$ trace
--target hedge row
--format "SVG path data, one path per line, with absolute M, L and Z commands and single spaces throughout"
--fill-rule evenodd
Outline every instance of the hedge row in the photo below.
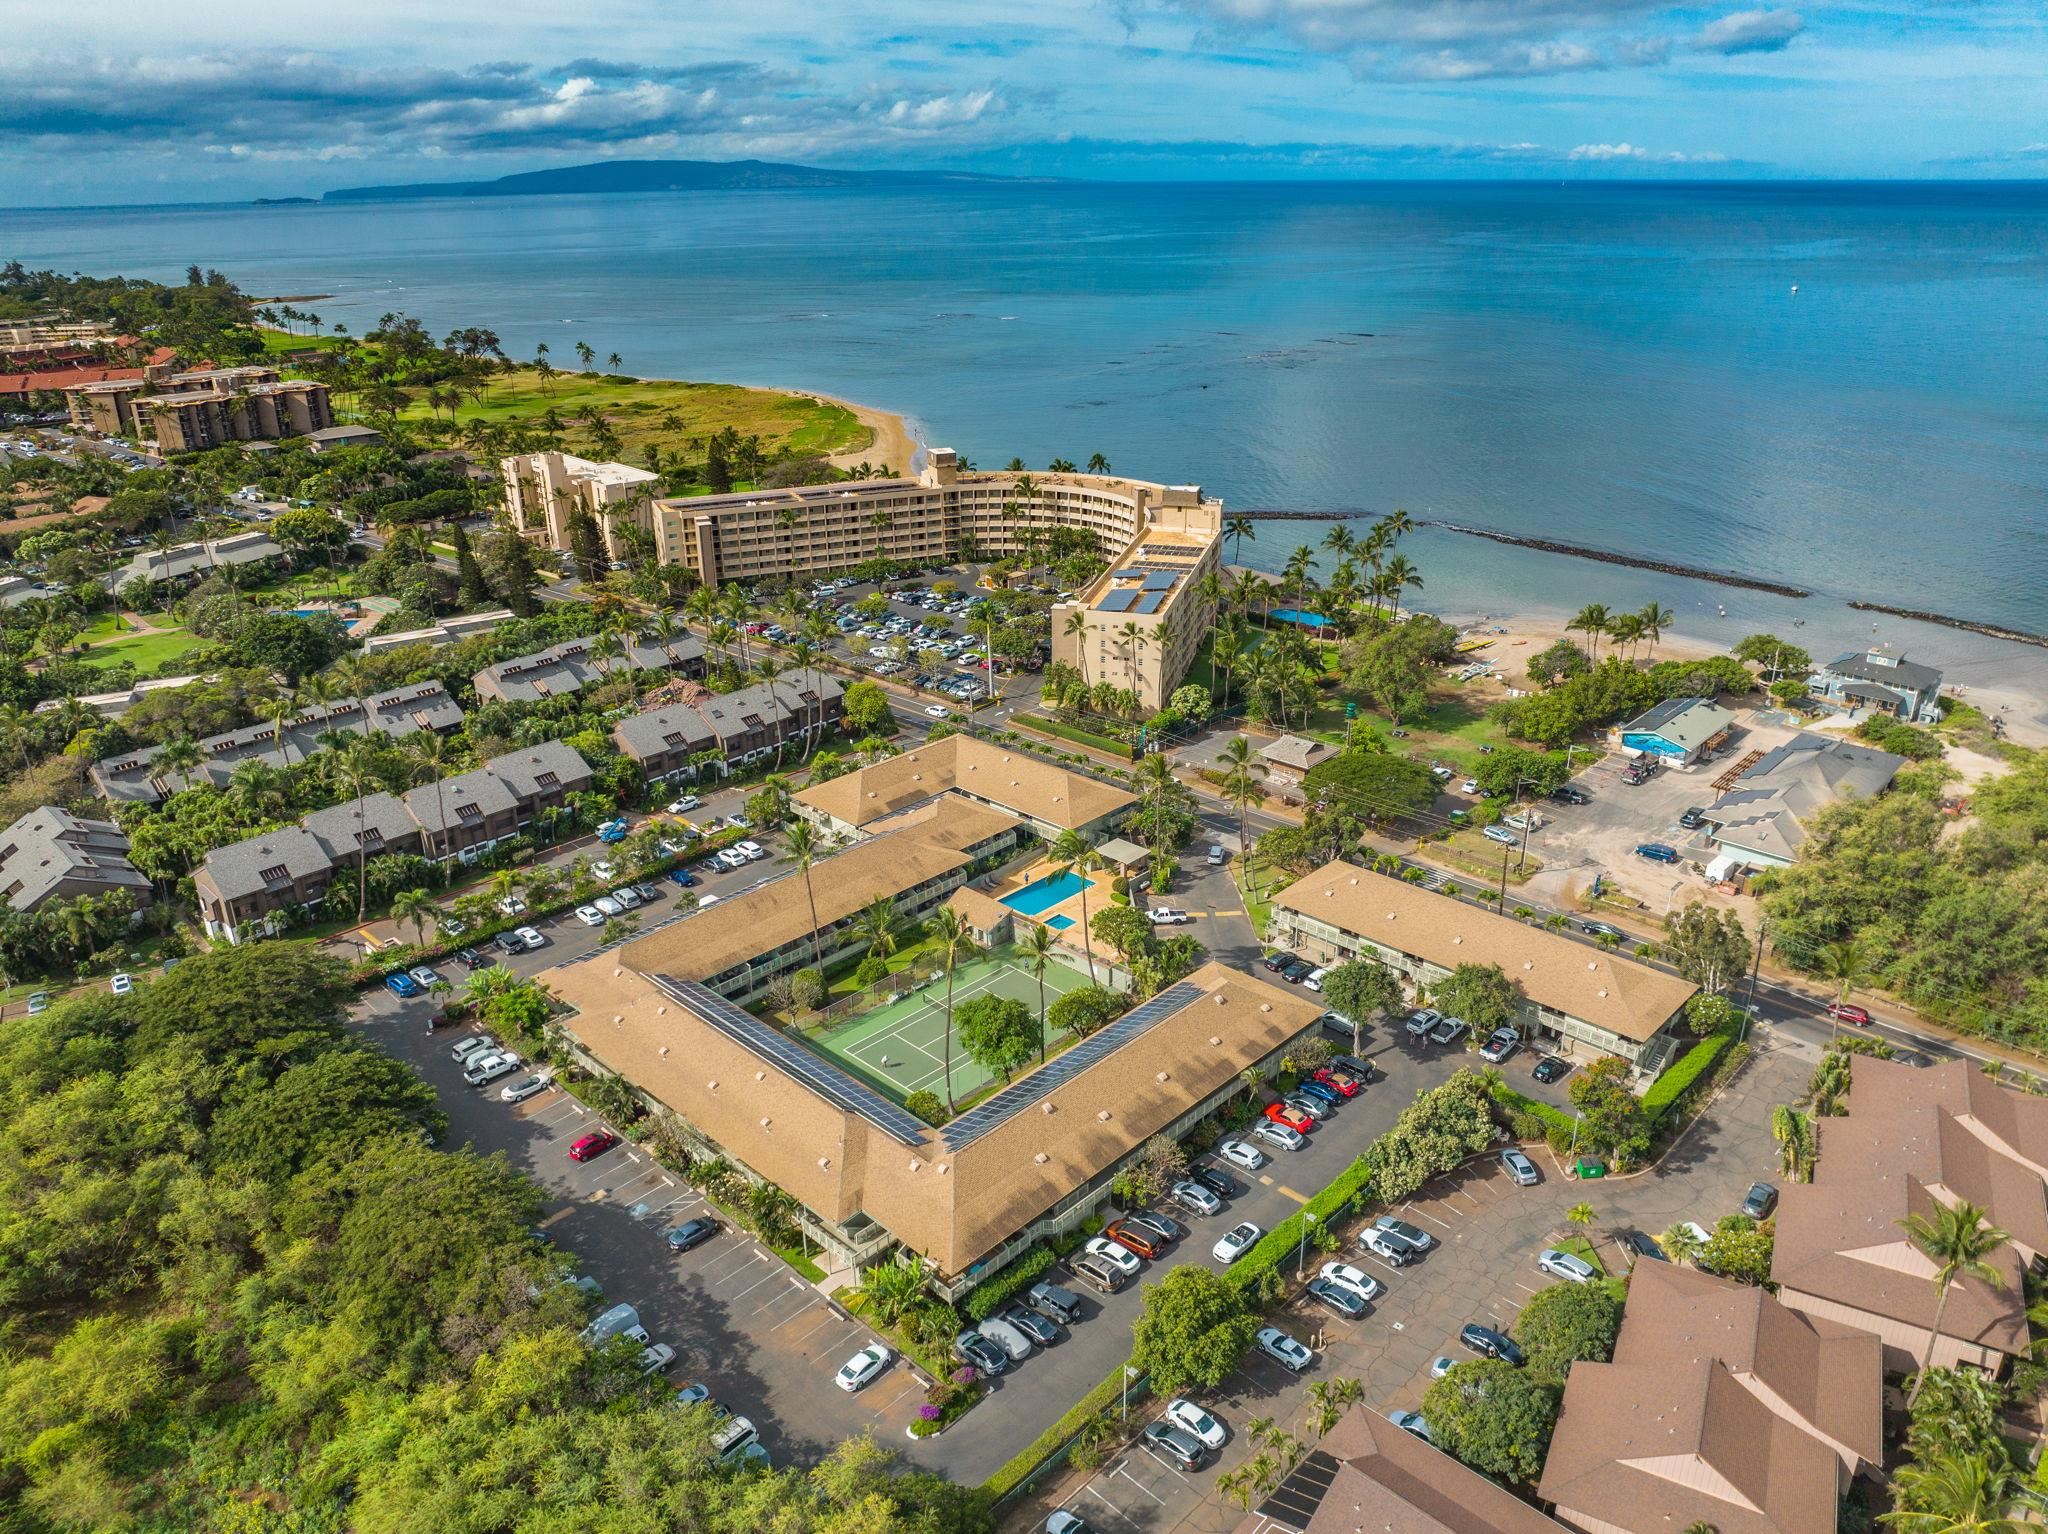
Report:
M 1733 1031 L 1722 1031 L 1700 1041 L 1656 1079 L 1642 1100 L 1642 1109 L 1653 1128 L 1670 1112 L 1683 1094 L 1708 1071 L 1735 1042 Z
M 1131 745 L 1044 716 L 1028 714 L 1012 714 L 1010 724 L 1033 732 L 1067 740 L 1111 754 L 1129 758 L 1132 750 Z
M 1361 1156 L 1294 1214 L 1270 1231 L 1227 1271 L 1238 1288 L 1247 1288 L 1284 1261 L 1291 1260 L 1303 1238 L 1307 1217 L 1313 1214 L 1318 1224 L 1328 1225 L 1354 1203 L 1363 1200 L 1372 1174 Z
M 998 1500 L 1010 1494 L 1056 1457 L 1093 1417 L 1123 1396 L 1125 1361 L 1119 1361 L 1118 1366 L 1033 1442 L 988 1478 L 982 1489 Z M 1142 1397 L 1149 1390 L 1145 1376 L 1130 1382 L 1132 1392 Z
M 1034 1282 L 1053 1265 L 1056 1256 L 1050 1248 L 1042 1244 L 1035 1244 L 988 1278 L 975 1285 L 960 1301 L 960 1307 L 974 1322 L 985 1320 L 1016 1294 Z
M 1567 1136 L 1574 1132 L 1576 1122 L 1573 1117 L 1552 1105 L 1516 1092 L 1504 1082 L 1493 1082 L 1491 1089 L 1493 1098 L 1514 1115 L 1529 1114 L 1540 1120 L 1547 1130 L 1562 1130 Z

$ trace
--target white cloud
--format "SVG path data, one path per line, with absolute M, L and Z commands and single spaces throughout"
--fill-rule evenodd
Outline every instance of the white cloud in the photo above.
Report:
M 1803 17 L 1796 11 L 1760 9 L 1731 13 L 1705 26 L 1692 40 L 1690 46 L 1695 51 L 1729 55 L 1781 51 L 1806 28 Z
M 905 98 L 896 100 L 883 115 L 883 120 L 893 126 L 916 131 L 930 131 L 974 123 L 992 110 L 1000 111 L 1002 103 L 993 87 L 957 95 L 938 95 L 919 100 Z
M 1573 161 L 1590 162 L 1630 162 L 1648 164 L 1713 164 L 1726 163 L 1727 156 L 1717 152 L 1688 153 L 1673 151 L 1658 152 L 1623 141 L 1619 143 L 1582 144 L 1570 150 L 1565 158 Z

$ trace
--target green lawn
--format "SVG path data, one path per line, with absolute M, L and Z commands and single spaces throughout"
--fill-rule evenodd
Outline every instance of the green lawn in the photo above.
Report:
M 293 335 L 281 330 L 259 327 L 258 333 L 267 354 L 276 354 L 315 349 L 330 350 L 339 346 L 343 338 L 329 334 L 311 335 L 305 334 Z
M 89 647 L 79 659 L 89 666 L 110 666 L 126 662 L 147 673 L 202 647 L 206 642 L 181 628 L 173 628 L 159 633 L 112 636 L 95 641 L 88 638 Z

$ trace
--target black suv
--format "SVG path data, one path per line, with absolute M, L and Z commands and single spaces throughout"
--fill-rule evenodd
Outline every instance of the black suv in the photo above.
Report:
M 1032 1308 L 1052 1319 L 1070 1326 L 1080 1318 L 1082 1311 L 1081 1297 L 1073 1291 L 1055 1284 L 1042 1282 L 1032 1286 L 1025 1296 L 1025 1302 Z
M 1571 785 L 1563 785 L 1554 791 L 1550 797 L 1557 802 L 1578 806 L 1589 804 L 1592 797 L 1581 789 Z
M 1212 1165 L 1198 1165 L 1189 1170 L 1190 1179 L 1221 1198 L 1232 1198 L 1240 1191 L 1239 1184 L 1227 1173 Z
M 965 1330 L 958 1334 L 953 1343 L 952 1351 L 957 1358 L 988 1375 L 1000 1375 L 1007 1371 L 1010 1361 L 1008 1354 L 996 1343 L 974 1330 Z
M 1490 1328 L 1476 1324 L 1467 1324 L 1460 1331 L 1460 1342 L 1470 1350 L 1485 1357 L 1501 1360 L 1519 1367 L 1525 1359 L 1522 1351 L 1510 1338 Z

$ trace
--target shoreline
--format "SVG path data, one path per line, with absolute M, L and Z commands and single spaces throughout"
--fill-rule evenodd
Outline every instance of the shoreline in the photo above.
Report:
M 1486 529 L 1440 520 L 1426 520 L 1416 523 L 1461 535 L 1486 539 L 1506 545 L 1645 570 L 1737 588 L 1754 590 L 1791 598 L 1806 599 L 1814 594 L 1809 590 L 1784 583 L 1727 571 L 1685 565 L 1585 546 Z

